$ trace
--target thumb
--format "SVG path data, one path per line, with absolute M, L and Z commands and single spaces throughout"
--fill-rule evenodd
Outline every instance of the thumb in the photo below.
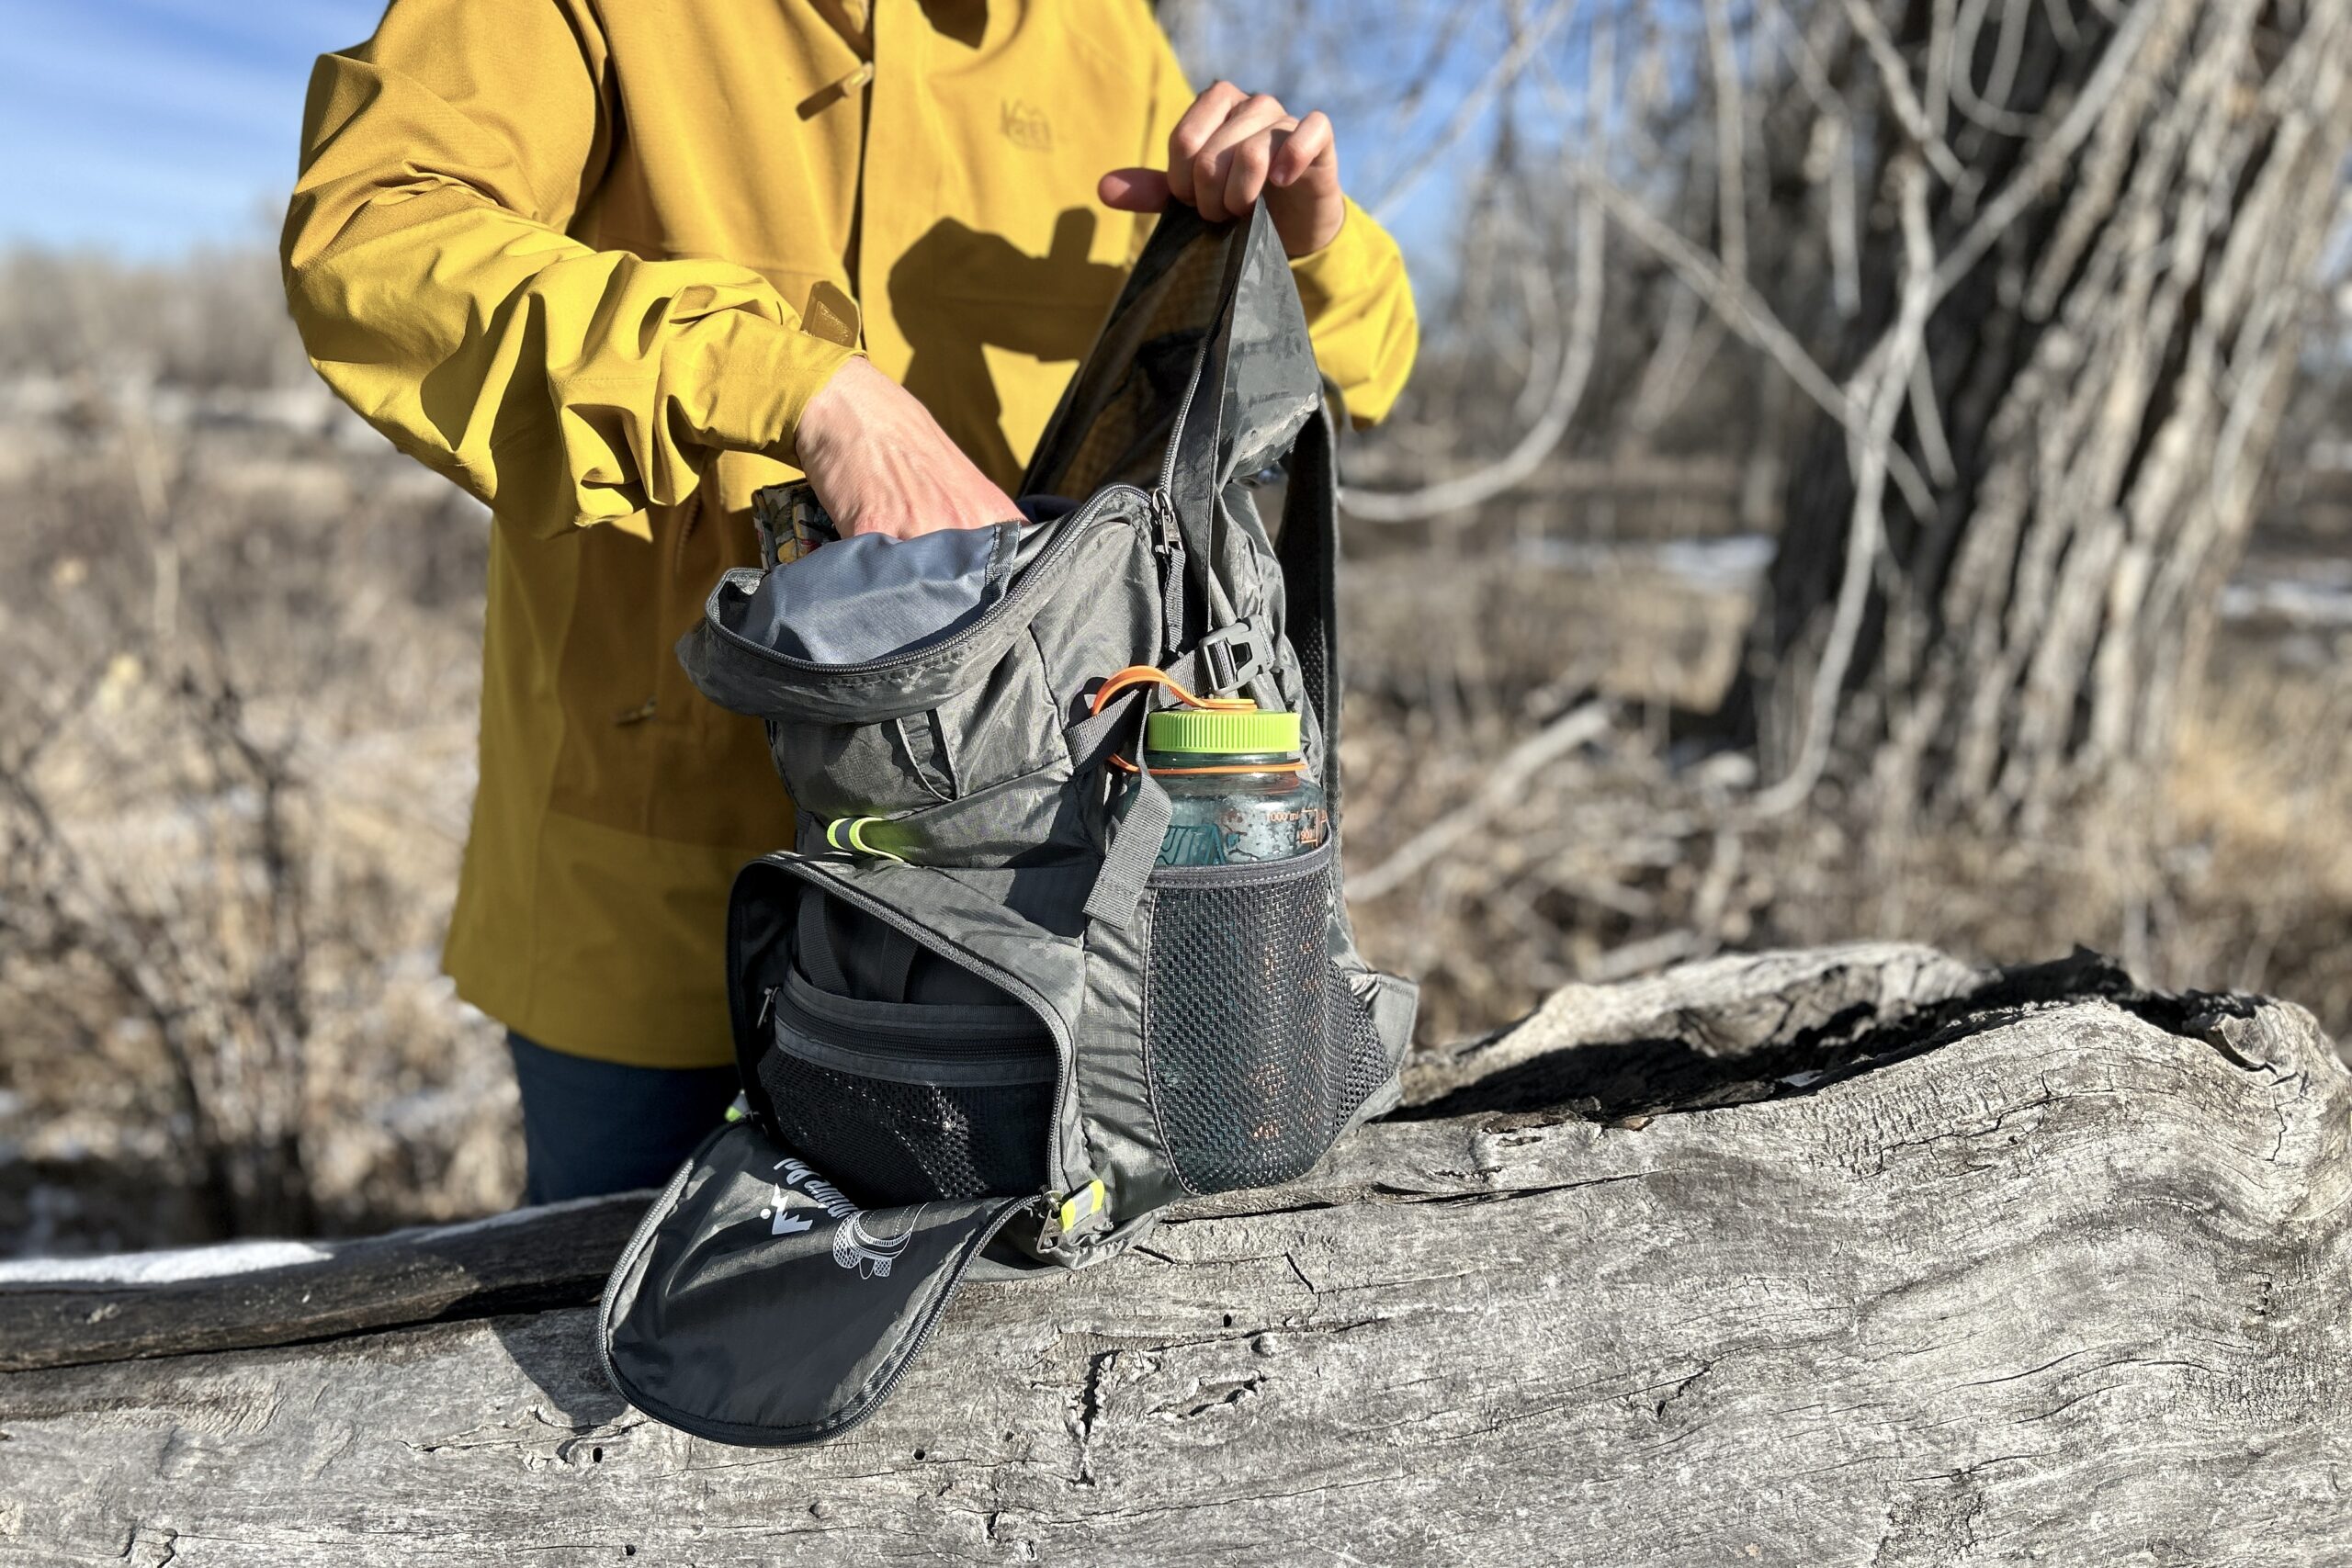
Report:
M 1098 184 L 1098 196 L 1106 206 L 1118 210 L 1156 213 L 1165 209 L 1171 194 L 1165 172 L 1147 168 L 1134 167 L 1114 170 L 1103 175 Z

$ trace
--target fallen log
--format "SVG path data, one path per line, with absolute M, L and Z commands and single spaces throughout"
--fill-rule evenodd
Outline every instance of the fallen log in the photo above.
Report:
M 426 1232 L 295 1263 L 339 1303 L 322 1323 L 271 1269 L 163 1285 L 17 1279 L 0 1287 L 10 1364 L 0 1388 L 0 1562 L 267 1565 L 535 1560 L 826 1565 L 887 1559 L 1143 1564 L 1182 1562 L 2336 1563 L 2352 1557 L 2350 1078 L 2307 1013 L 2256 998 L 2149 995 L 2097 958 L 1986 974 L 1917 948 L 1871 946 L 1711 961 L 1624 986 L 1566 990 L 1518 1029 L 1417 1061 L 1404 1111 L 1361 1132 L 1302 1183 L 1193 1204 L 1118 1265 L 1063 1280 L 973 1286 L 880 1414 L 825 1448 L 755 1452 L 684 1438 L 628 1410 L 595 1371 L 587 1309 L 526 1299 L 522 1272 L 593 1276 L 614 1249 L 613 1204 L 533 1217 L 494 1288 L 461 1289 L 451 1238 Z M 357 1325 L 350 1280 L 429 1253 L 443 1272 Z M 181 1328 L 106 1336 L 151 1289 L 169 1289 Z M 85 1314 L 118 1303 L 77 1348 L 60 1293 Z M 213 1314 L 235 1318 L 238 1349 L 221 1349 Z
M 593 1301 L 652 1195 L 640 1193 L 525 1209 L 478 1221 L 348 1241 L 252 1243 L 66 1262 L 0 1263 L 0 1371 L 293 1343 L 424 1323 L 537 1311 Z

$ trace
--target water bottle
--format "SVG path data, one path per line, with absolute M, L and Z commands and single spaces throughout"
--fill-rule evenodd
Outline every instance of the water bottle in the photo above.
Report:
M 1172 819 L 1157 862 L 1162 865 L 1193 866 L 1274 861 L 1308 853 L 1329 841 L 1330 822 L 1324 793 L 1306 777 L 1301 750 L 1301 721 L 1298 713 L 1259 710 L 1254 704 L 1218 702 L 1215 705 L 1155 711 L 1146 717 L 1144 739 L 1148 770 L 1171 798 Z M 1123 818 L 1136 796 L 1130 787 L 1117 808 Z

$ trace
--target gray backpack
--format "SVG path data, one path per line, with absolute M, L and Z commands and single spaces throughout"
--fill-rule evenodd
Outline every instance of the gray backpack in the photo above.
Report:
M 730 898 L 728 975 L 743 1099 L 656 1201 L 615 1269 L 599 1314 L 600 1349 L 616 1387 L 647 1415 L 695 1434 L 741 1445 L 820 1441 L 862 1420 L 888 1392 L 963 1279 L 1097 1264 L 1134 1244 L 1177 1198 L 1284 1182 L 1306 1174 L 1346 1129 L 1394 1105 L 1416 991 L 1358 957 L 1341 897 L 1337 836 L 1295 859 L 1202 867 L 1157 867 L 1169 799 L 1150 775 L 1114 771 L 1113 755 L 1141 761 L 1141 719 L 1159 689 L 1140 683 L 1095 700 L 1114 673 L 1148 666 L 1188 688 L 1301 713 L 1306 769 L 1339 812 L 1333 434 L 1293 279 L 1267 216 L 1210 226 L 1181 208 L 1164 216 L 1043 437 L 1023 486 L 1033 521 L 901 542 L 864 535 L 794 558 L 786 535 L 823 532 L 803 487 L 760 497 L 764 570 L 729 572 L 679 653 L 703 694 L 766 722 L 775 761 L 798 809 L 797 844 L 745 867 Z M 1286 469 L 1280 533 L 1269 538 L 1252 489 Z

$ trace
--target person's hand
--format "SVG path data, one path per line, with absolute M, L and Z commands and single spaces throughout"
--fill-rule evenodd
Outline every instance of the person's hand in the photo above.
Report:
M 842 536 L 879 532 L 904 539 L 940 529 L 981 527 L 1021 518 L 1017 505 L 974 465 L 917 400 L 861 356 L 845 362 L 804 408 L 796 440 L 799 465 Z
M 1170 134 L 1166 171 L 1127 167 L 1107 173 L 1100 183 L 1098 195 L 1113 209 L 1159 213 L 1173 199 L 1196 208 L 1204 219 L 1218 222 L 1246 214 L 1261 194 L 1287 254 L 1295 258 L 1320 249 L 1337 236 L 1345 217 L 1332 125 L 1320 110 L 1296 118 L 1271 95 L 1250 95 L 1222 79 L 1199 95 Z

